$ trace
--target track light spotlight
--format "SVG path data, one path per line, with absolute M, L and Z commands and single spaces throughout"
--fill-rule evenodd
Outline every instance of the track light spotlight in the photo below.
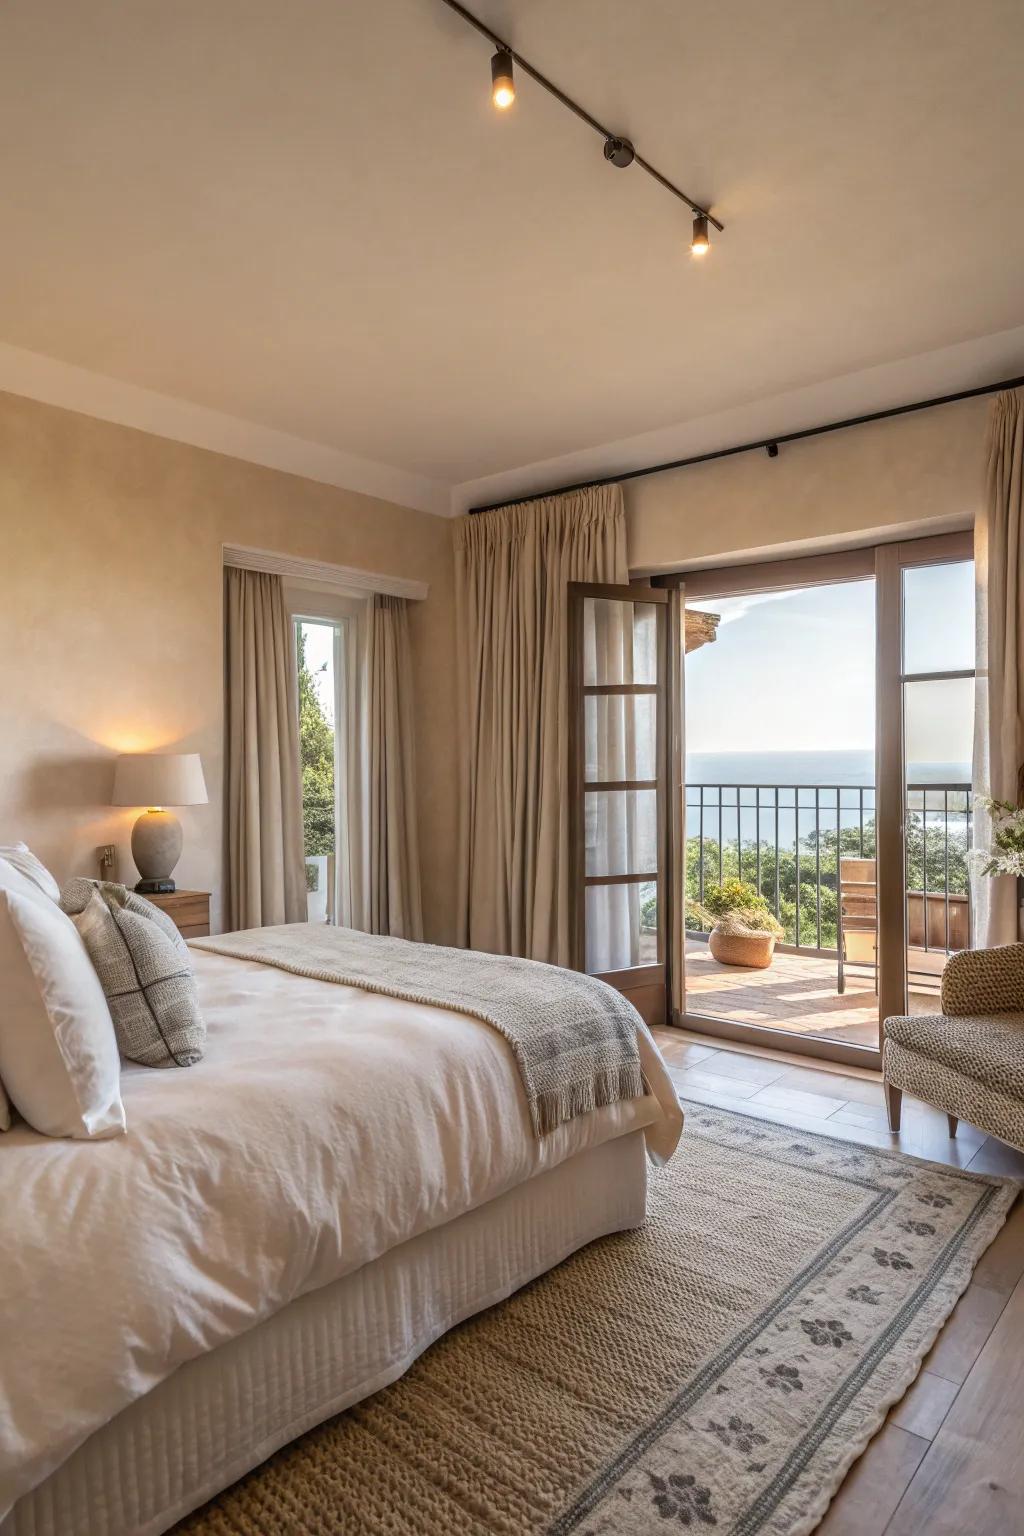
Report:
M 632 164 L 635 158 L 635 152 L 634 147 L 628 139 L 617 137 L 610 137 L 605 140 L 604 149 L 604 156 L 607 161 L 618 168 L 625 168 Z
M 491 58 L 492 99 L 496 109 L 507 110 L 513 103 L 516 95 L 513 70 L 513 60 L 511 54 L 504 49 L 499 49 Z
M 692 229 L 691 254 L 697 257 L 706 255 L 710 248 L 709 225 L 708 217 L 705 213 L 697 212 L 694 216 Z

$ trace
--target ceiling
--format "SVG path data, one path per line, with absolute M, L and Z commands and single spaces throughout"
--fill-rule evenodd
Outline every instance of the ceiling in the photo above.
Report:
M 600 140 L 526 79 L 508 115 L 489 106 L 488 44 L 436 0 L 27 0 L 6 0 L 0 14 L 0 341 L 276 430 L 451 484 L 576 451 L 1022 324 L 1024 315 L 1024 98 L 1024 9 L 1019 0 L 776 0 L 630 0 L 476 0 L 488 22 L 727 224 L 703 263 L 689 259 L 687 211 L 635 169 L 616 171 L 603 162 Z

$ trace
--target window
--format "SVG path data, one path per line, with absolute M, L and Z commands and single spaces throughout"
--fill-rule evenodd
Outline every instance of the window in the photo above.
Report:
M 367 628 L 367 600 L 304 583 L 288 587 L 286 597 L 295 627 L 295 661 L 297 670 L 304 843 L 309 921 L 363 927 L 365 906 L 363 845 L 366 767 L 362 724 L 364 717 L 364 659 Z
M 330 922 L 336 921 L 336 855 L 337 851 L 336 800 L 338 753 L 336 675 L 343 665 L 344 625 L 309 618 L 295 621 L 302 781 L 304 846 L 309 921 Z

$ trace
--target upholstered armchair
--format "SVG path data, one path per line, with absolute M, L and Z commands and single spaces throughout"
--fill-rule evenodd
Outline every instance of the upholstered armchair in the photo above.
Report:
M 890 1129 L 898 1133 L 904 1091 L 946 1112 L 952 1137 L 961 1118 L 1024 1152 L 1024 942 L 987 950 L 965 951 L 950 957 L 941 980 L 940 1014 L 887 1018 L 884 1023 L 883 1078 Z

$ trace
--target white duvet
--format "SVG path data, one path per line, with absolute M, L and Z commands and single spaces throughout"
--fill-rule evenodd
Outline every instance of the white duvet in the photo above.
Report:
M 125 1068 L 122 1087 L 129 1133 L 107 1142 L 50 1141 L 20 1125 L 0 1138 L 0 1319 L 0 1520 L 20 1495 L 39 1483 L 93 1431 L 184 1363 L 245 1331 L 300 1295 L 332 1282 L 419 1233 L 446 1222 L 582 1150 L 644 1126 L 652 1157 L 668 1158 L 681 1130 L 681 1112 L 661 1058 L 645 1030 L 640 1042 L 649 1096 L 597 1110 L 538 1141 L 532 1133 L 524 1094 L 510 1049 L 498 1032 L 465 1017 L 198 951 L 193 956 L 209 1037 L 204 1061 L 190 1070 Z

